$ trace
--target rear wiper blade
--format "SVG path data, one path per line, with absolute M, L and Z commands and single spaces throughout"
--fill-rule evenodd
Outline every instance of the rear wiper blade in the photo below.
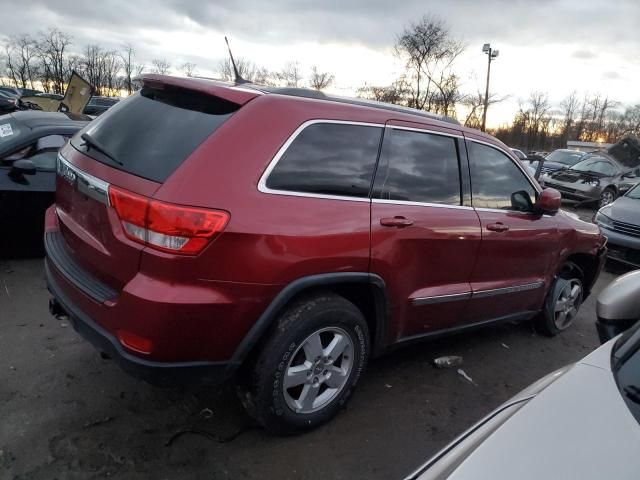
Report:
M 102 145 L 102 144 L 87 133 L 81 134 L 81 139 L 84 140 L 87 147 L 93 148 L 109 158 L 112 161 L 122 166 L 124 164 L 120 161 L 115 158 L 113 154 L 111 154 L 107 148 Z

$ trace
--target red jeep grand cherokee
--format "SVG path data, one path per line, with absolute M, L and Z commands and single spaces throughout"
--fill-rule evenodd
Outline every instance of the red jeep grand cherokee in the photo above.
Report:
M 605 243 L 597 228 L 558 211 L 561 196 L 555 190 L 542 190 L 506 147 L 490 136 L 463 127 L 449 119 L 397 106 L 331 97 L 307 90 L 236 86 L 208 80 L 146 76 L 141 91 L 116 105 L 77 134 L 58 156 L 57 203 L 48 210 L 46 222 L 46 271 L 53 314 L 68 314 L 78 332 L 129 372 L 156 383 L 196 381 L 212 384 L 235 375 L 244 405 L 266 427 L 281 434 L 311 428 L 331 418 L 350 396 L 368 360 L 395 345 L 496 322 L 538 318 L 539 326 L 551 336 L 568 327 L 600 272 Z

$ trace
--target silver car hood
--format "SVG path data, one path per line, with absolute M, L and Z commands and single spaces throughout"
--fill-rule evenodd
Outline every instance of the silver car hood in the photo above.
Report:
M 613 340 L 592 353 L 528 402 L 473 451 L 447 478 L 456 480 L 485 479 L 579 479 L 583 480 L 608 478 L 623 479 L 638 479 L 640 474 L 640 426 L 631 414 L 619 392 L 611 371 L 610 359 Z
M 611 208 L 605 214 L 614 220 L 636 225 L 640 225 L 640 200 L 624 196 L 617 199 L 615 202 L 611 204 Z

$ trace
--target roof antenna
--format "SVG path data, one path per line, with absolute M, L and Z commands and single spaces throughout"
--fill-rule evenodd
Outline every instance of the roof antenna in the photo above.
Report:
M 235 78 L 235 84 L 241 84 L 250 83 L 249 81 L 241 77 L 241 76 L 238 70 L 233 56 L 231 51 L 227 37 L 225 36 L 224 38 L 227 45 L 230 57 L 231 62 L 233 67 Z

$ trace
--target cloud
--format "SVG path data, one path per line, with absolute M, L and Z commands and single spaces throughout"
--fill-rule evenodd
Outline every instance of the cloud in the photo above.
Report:
M 609 80 L 618 80 L 622 78 L 622 77 L 619 72 L 615 71 L 607 71 L 602 74 L 602 78 Z
M 574 58 L 587 60 L 588 59 L 593 59 L 597 57 L 597 53 L 594 52 L 589 50 L 577 50 L 573 52 L 571 56 Z

